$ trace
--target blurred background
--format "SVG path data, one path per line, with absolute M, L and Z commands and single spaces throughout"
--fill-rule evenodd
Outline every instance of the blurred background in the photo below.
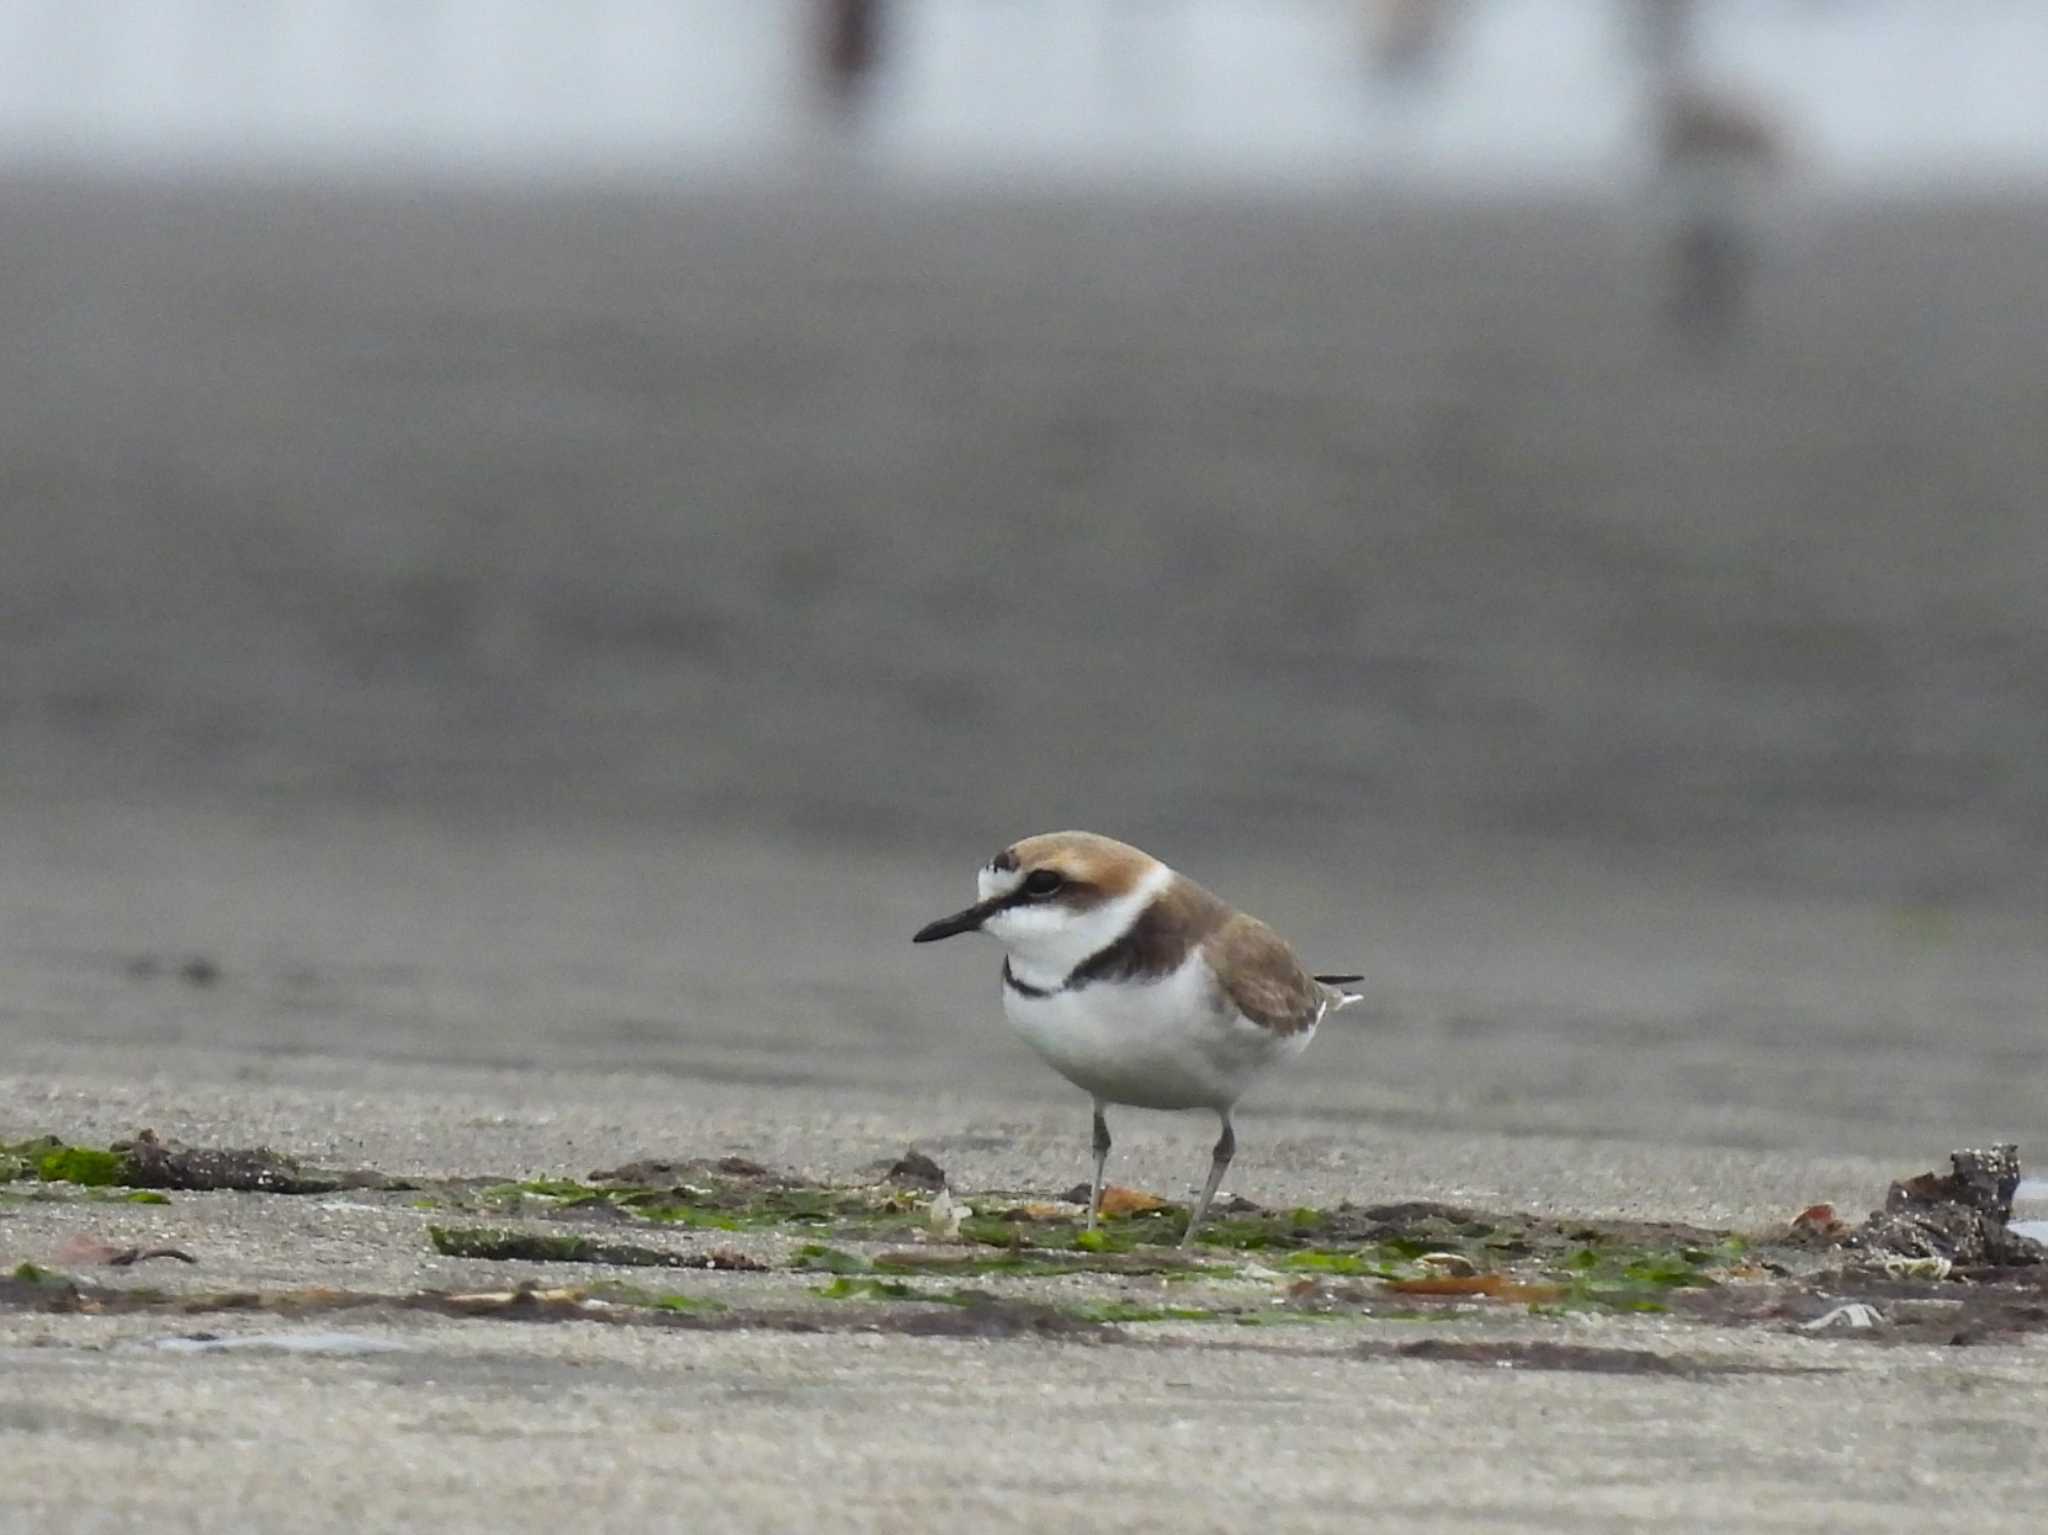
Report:
M 1402 1126 L 1876 1150 L 2048 1133 L 2048 608 L 2048 9 L 2034 0 L 878 0 L 3 0 L 0 76 L 0 1017 L 18 1071 L 341 1081 L 366 1062 L 828 1088 L 899 1109 L 914 1099 L 1083 1111 L 1001 1028 L 992 951 L 912 951 L 908 932 L 966 898 L 974 865 L 1019 834 L 1077 824 L 1138 841 L 1295 936 L 1315 966 L 1371 973 L 1366 1019 L 1264 1098 L 1307 1126 Z

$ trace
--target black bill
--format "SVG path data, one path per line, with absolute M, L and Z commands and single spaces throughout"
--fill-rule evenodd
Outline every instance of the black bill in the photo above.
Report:
M 961 933 L 978 930 L 999 902 L 982 902 L 954 914 L 929 923 L 914 934 L 912 942 L 920 944 L 944 939 Z

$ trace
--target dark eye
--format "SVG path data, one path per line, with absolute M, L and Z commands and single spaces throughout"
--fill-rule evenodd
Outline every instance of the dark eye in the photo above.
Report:
M 1023 890 L 1027 895 L 1037 898 L 1047 897 L 1059 891 L 1065 882 L 1064 877 L 1055 870 L 1041 869 L 1030 874 L 1023 883 Z

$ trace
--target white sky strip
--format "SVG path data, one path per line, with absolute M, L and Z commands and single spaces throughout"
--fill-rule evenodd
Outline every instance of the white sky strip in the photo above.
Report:
M 12 0 L 0 10 L 0 162 L 61 160 L 137 166 L 273 166 L 523 175 L 652 169 L 743 174 L 815 151 L 821 127 L 811 89 L 811 0 L 495 0 Z M 1400 88 L 1369 76 L 1360 0 L 892 0 L 859 150 L 886 171 L 970 179 L 1003 174 L 1261 181 L 1378 178 L 1445 187 L 1595 183 L 1631 169 L 1643 155 L 1642 80 L 1620 25 L 1621 0 L 1474 0 L 1433 75 Z M 1781 114 L 1808 174 L 1846 185 L 2048 177 L 2048 96 L 2038 66 L 2048 55 L 2048 7 L 2037 0 L 1719 0 L 1702 8 L 1701 72 Z

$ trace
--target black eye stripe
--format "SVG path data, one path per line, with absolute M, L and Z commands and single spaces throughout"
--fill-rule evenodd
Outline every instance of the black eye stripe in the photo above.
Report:
M 1069 882 L 1055 871 L 1039 870 L 1020 882 L 1006 893 L 987 902 L 984 908 L 989 914 L 1010 909 L 1045 899 L 1067 888 Z M 1043 878 L 1049 878 L 1053 883 L 1043 884 Z M 1034 888 L 1034 882 L 1038 882 L 1038 888 Z

